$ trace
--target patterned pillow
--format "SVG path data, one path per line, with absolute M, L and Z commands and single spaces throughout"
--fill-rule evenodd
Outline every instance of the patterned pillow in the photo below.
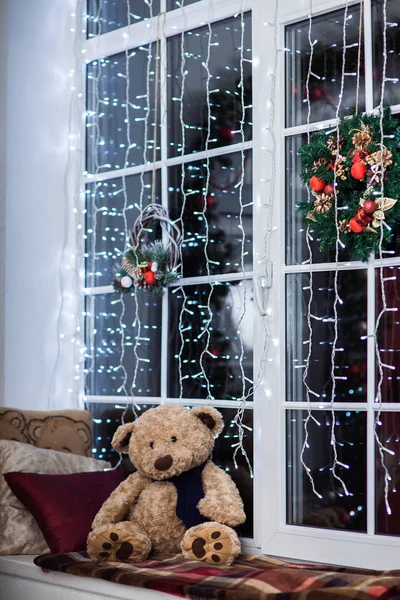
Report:
M 100 471 L 110 467 L 109 463 L 91 458 L 46 449 L 42 449 L 15 441 L 0 440 L 0 555 L 17 554 L 38 554 L 50 551 L 33 516 L 15 496 L 5 481 L 3 474 L 10 472 L 20 472 L 50 474 L 66 474 L 93 471 Z
M 91 456 L 92 438 L 92 419 L 89 411 L 72 410 L 56 411 L 24 411 L 8 408 L 0 408 L 0 440 L 10 440 L 28 443 L 37 447 L 51 449 L 86 456 Z

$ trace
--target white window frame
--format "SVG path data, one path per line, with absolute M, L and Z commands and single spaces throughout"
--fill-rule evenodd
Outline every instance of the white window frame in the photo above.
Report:
M 307 124 L 293 127 L 285 127 L 285 104 L 282 90 L 285 90 L 285 26 L 306 20 L 310 12 L 310 0 L 298 0 L 294 11 L 292 0 L 280 0 L 278 14 L 278 38 L 279 58 L 275 102 L 276 116 L 274 134 L 278 141 L 276 204 L 274 208 L 274 224 L 277 229 L 276 244 L 271 244 L 271 259 L 274 265 L 274 284 L 270 298 L 271 319 L 276 339 L 280 341 L 280 349 L 267 361 L 265 378 L 270 389 L 270 396 L 264 404 L 256 400 L 255 420 L 263 423 L 262 439 L 263 457 L 256 451 L 256 459 L 261 462 L 267 456 L 268 473 L 260 482 L 264 506 L 265 518 L 261 548 L 264 553 L 298 559 L 367 568 L 384 569 L 397 568 L 400 560 L 400 538 L 374 534 L 375 486 L 374 458 L 375 454 L 375 441 L 373 435 L 374 418 L 379 405 L 374 403 L 375 389 L 375 352 L 373 335 L 375 326 L 375 293 L 374 276 L 378 259 L 367 264 L 355 261 L 339 265 L 340 269 L 366 269 L 368 274 L 367 292 L 368 302 L 367 332 L 368 336 L 368 394 L 366 403 L 335 402 L 335 410 L 364 410 L 367 414 L 368 441 L 367 446 L 367 533 L 358 533 L 286 524 L 286 481 L 285 414 L 288 409 L 299 410 L 309 408 L 330 410 L 330 402 L 301 403 L 297 402 L 286 402 L 285 362 L 286 358 L 285 337 L 285 278 L 288 273 L 308 273 L 309 265 L 285 265 L 285 141 L 287 137 L 307 132 Z M 371 0 L 364 0 L 364 46 L 366 70 L 366 111 L 374 110 L 373 99 L 371 16 Z M 346 8 L 346 0 L 312 0 L 312 16 Z M 313 272 L 335 270 L 335 263 L 312 264 Z M 336 124 L 334 120 L 311 123 L 310 131 L 320 129 Z M 384 403 L 380 406 L 383 411 L 400 411 L 400 403 Z M 384 259 L 384 266 L 400 265 L 400 257 Z M 264 54 L 264 60 L 273 49 L 271 41 Z M 392 113 L 400 113 L 400 105 L 392 106 Z M 358 6 L 359 2 L 349 0 L 349 6 Z M 254 143 L 256 157 L 258 144 L 255 136 Z M 267 96 L 268 84 L 264 82 L 265 87 L 264 96 Z M 264 146 L 268 146 L 268 138 L 265 134 Z M 254 90 L 255 98 L 259 97 L 259 90 Z M 257 174 L 256 160 L 253 166 Z
M 285 137 L 306 132 L 307 125 L 285 128 L 285 43 L 284 34 L 285 26 L 306 19 L 310 11 L 310 0 L 236 0 L 212 0 L 212 22 L 230 17 L 242 10 L 252 10 L 253 88 L 253 140 L 245 144 L 246 149 L 253 148 L 253 258 L 254 272 L 248 274 L 256 286 L 267 277 L 264 246 L 267 216 L 272 209 L 272 231 L 268 258 L 273 264 L 273 285 L 266 297 L 260 299 L 266 302 L 268 310 L 267 320 L 275 343 L 270 344 L 264 371 L 263 388 L 256 388 L 253 402 L 248 402 L 246 408 L 254 410 L 254 540 L 244 542 L 249 551 L 260 548 L 263 553 L 297 559 L 380 569 L 397 568 L 400 561 L 400 538 L 377 535 L 372 532 L 374 501 L 368 501 L 368 531 L 364 534 L 290 525 L 286 525 L 285 446 L 285 410 L 307 408 L 307 403 L 285 402 L 285 309 L 285 278 L 288 273 L 308 272 L 309 266 L 285 266 Z M 155 40 L 156 26 L 147 20 L 82 42 L 82 55 L 87 63 Z M 202 0 L 184 8 L 185 17 L 180 9 L 167 12 L 163 28 L 166 38 L 203 25 L 209 17 L 209 0 Z M 366 410 L 368 430 L 372 432 L 375 410 L 374 399 L 373 338 L 368 339 L 368 398 L 366 403 L 336 403 L 336 410 Z M 373 110 L 371 15 L 371 0 L 364 0 L 364 41 L 366 69 L 366 110 Z M 166 356 L 168 345 L 168 329 L 164 326 L 162 332 L 162 385 L 160 398 L 135 397 L 137 403 L 176 403 L 177 399 L 167 397 Z M 368 333 L 372 332 L 375 322 L 373 277 L 376 262 L 367 265 L 359 262 L 347 263 L 339 268 L 366 269 L 368 273 Z M 161 160 L 156 163 L 163 181 L 162 204 L 167 207 L 167 169 L 182 162 L 181 157 L 166 158 L 166 128 L 163 127 Z M 254 309 L 254 372 L 256 377 L 264 345 L 264 323 L 258 311 Z M 83 176 L 81 180 L 82 199 L 86 183 L 140 173 L 143 166 L 99 174 L 95 177 Z M 312 12 L 315 16 L 345 7 L 345 0 L 312 0 Z M 368 499 L 374 498 L 374 443 L 368 442 Z M 86 402 L 123 404 L 121 396 L 86 396 Z M 239 144 L 209 151 L 208 157 L 242 150 Z M 112 292 L 111 285 L 83 290 L 86 295 Z M 215 400 L 211 403 L 217 407 L 237 407 L 236 402 Z M 334 270 L 335 263 L 312 265 L 315 271 Z M 384 411 L 400 411 L 400 402 L 382 405 Z M 208 283 L 208 277 L 187 278 L 184 283 Z M 277 4 L 278 10 L 277 39 L 274 35 L 273 16 Z M 384 259 L 384 265 L 400 265 L 400 258 Z M 332 121 L 312 123 L 311 130 L 330 125 Z M 163 324 L 167 323 L 167 299 L 163 299 Z M 312 408 L 330 408 L 330 403 L 317 402 Z M 213 277 L 218 280 L 234 280 L 233 274 Z M 190 161 L 205 157 L 204 152 L 183 159 Z M 190 405 L 203 404 L 202 400 L 182 399 Z M 274 181 L 273 205 L 267 204 Z M 165 60 L 165 37 L 161 42 L 161 53 Z M 273 105 L 268 101 L 274 88 L 275 92 Z M 400 113 L 400 105 L 391 108 L 394 113 Z M 166 0 L 161 0 L 161 11 L 165 10 Z M 271 168 L 275 165 L 275 178 L 271 176 Z M 152 165 L 147 164 L 143 169 L 151 171 Z

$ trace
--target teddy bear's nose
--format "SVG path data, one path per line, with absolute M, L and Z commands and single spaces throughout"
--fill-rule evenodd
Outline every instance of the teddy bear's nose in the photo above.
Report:
M 166 456 L 158 458 L 154 463 L 154 467 L 158 470 L 164 471 L 168 470 L 171 466 L 173 462 L 173 460 L 172 456 L 168 455 L 166 455 Z

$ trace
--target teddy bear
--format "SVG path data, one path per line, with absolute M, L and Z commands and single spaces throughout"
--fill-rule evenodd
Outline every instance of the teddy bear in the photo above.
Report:
M 238 489 L 228 473 L 216 466 L 209 458 L 216 438 L 223 429 L 223 420 L 220 412 L 209 406 L 196 407 L 190 410 L 180 405 L 161 405 L 145 412 L 134 422 L 121 425 L 114 434 L 112 442 L 114 449 L 121 453 L 128 453 L 130 460 L 137 470 L 121 483 L 105 502 L 94 519 L 87 543 L 88 554 L 93 559 L 105 561 L 145 561 L 151 551 L 172 553 L 182 551 L 185 557 L 215 566 L 230 565 L 240 552 L 241 546 L 234 528 L 246 520 L 242 501 Z

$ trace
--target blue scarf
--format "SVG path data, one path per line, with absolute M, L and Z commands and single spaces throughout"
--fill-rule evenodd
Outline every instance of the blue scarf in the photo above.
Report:
M 176 486 L 178 495 L 176 509 L 176 514 L 183 522 L 187 529 L 208 520 L 201 515 L 197 507 L 198 502 L 204 497 L 204 493 L 202 481 L 202 473 L 207 463 L 206 462 L 185 472 L 178 476 L 173 477 L 168 480 Z

